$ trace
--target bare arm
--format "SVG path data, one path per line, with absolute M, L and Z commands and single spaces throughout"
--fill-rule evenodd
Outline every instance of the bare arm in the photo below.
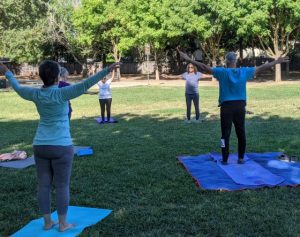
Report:
M 202 73 L 201 78 L 212 78 L 212 75 L 210 74 L 203 74 Z
M 182 74 L 178 75 L 173 75 L 161 74 L 161 77 L 165 79 L 171 79 L 169 80 L 176 79 L 182 79 Z
M 66 101 L 72 99 L 73 99 L 81 95 L 87 91 L 90 87 L 96 84 L 100 80 L 104 77 L 112 70 L 114 70 L 115 67 L 121 63 L 115 63 L 104 69 L 92 76 L 78 83 L 74 84 L 70 86 L 61 88 L 61 92 L 62 100 Z
M 212 68 L 209 66 L 191 59 L 188 55 L 184 53 L 177 48 L 177 50 L 182 58 L 186 60 L 186 61 L 198 66 L 200 69 L 200 71 L 208 74 L 213 74 Z
M 263 71 L 271 68 L 277 64 L 279 63 L 282 64 L 280 63 L 285 63 L 289 61 L 289 58 L 287 57 L 281 57 L 269 63 L 264 64 L 260 66 L 256 67 L 255 72 L 255 74 L 261 73 Z
M 113 81 L 115 77 L 115 69 L 113 69 L 111 79 Z

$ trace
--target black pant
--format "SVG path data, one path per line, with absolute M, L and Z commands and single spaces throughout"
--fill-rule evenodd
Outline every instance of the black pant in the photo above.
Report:
M 232 124 L 233 123 L 235 127 L 236 134 L 238 139 L 238 155 L 239 159 L 243 159 L 246 147 L 245 123 L 245 116 L 246 108 L 245 110 L 246 102 L 242 100 L 236 101 L 227 101 L 222 103 L 220 112 L 221 114 L 221 133 L 222 131 L 221 143 L 222 155 L 223 161 L 227 161 L 229 154 L 229 143 Z
M 107 121 L 111 120 L 110 119 L 111 113 L 111 108 L 112 98 L 107 98 L 109 99 L 99 99 L 100 106 L 101 112 L 101 117 L 103 122 L 105 119 L 105 108 L 106 106 L 107 117 Z
M 186 115 L 188 120 L 190 120 L 191 114 L 191 107 L 192 101 L 193 101 L 195 109 L 196 116 L 196 120 L 198 120 L 200 118 L 199 101 L 199 94 L 197 93 L 193 93 L 195 94 L 185 94 L 186 100 L 186 104 L 187 110 Z

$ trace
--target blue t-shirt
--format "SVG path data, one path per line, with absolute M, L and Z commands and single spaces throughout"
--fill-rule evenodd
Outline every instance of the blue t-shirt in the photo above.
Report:
M 39 124 L 34 138 L 33 145 L 54 145 L 67 146 L 72 145 L 69 122 L 68 111 L 69 113 L 68 101 L 77 97 L 84 93 L 92 86 L 109 73 L 109 70 L 106 68 L 85 80 L 75 84 L 66 87 L 58 88 L 58 85 L 54 85 L 49 87 L 36 88 L 21 86 L 14 76 L 12 72 L 8 71 L 5 75 L 13 88 L 23 99 L 31 101 L 35 103 L 38 112 L 40 116 Z
M 200 72 L 192 73 L 188 73 L 186 72 L 182 74 L 182 78 L 186 81 L 185 89 L 186 89 L 185 93 L 188 94 L 194 94 L 199 93 L 198 82 L 200 78 L 201 80 L 202 74 Z
M 255 73 L 255 69 L 256 68 L 252 67 L 230 68 L 218 67 L 212 69 L 213 71 L 213 77 L 215 77 L 219 82 L 219 103 L 221 104 L 226 101 L 245 100 L 246 102 L 246 84 L 247 80 L 253 79 Z

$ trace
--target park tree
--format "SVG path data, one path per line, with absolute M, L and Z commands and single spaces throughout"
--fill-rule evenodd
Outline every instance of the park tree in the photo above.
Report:
M 286 56 L 294 45 L 295 41 L 295 36 L 299 33 L 300 27 L 300 0 L 243 0 L 239 1 L 236 1 L 236 7 L 239 9 L 237 17 L 237 22 L 238 26 L 237 34 L 241 36 L 249 36 L 250 33 L 258 39 L 261 48 L 267 52 L 268 56 L 274 59 L 284 56 Z M 275 70 L 275 81 L 277 82 L 281 81 L 281 65 L 276 63 Z
M 129 10 L 128 17 L 132 27 L 132 32 L 134 32 L 135 41 L 137 45 L 141 45 L 150 44 L 152 54 L 154 54 L 156 79 L 159 79 L 159 67 L 158 67 L 160 59 L 164 56 L 164 51 L 167 46 L 184 46 L 185 45 L 184 41 L 191 38 L 191 34 L 196 31 L 199 32 L 204 29 L 203 24 L 205 24 L 202 18 L 202 16 L 194 14 L 195 8 L 196 10 L 198 1 L 192 0 L 187 2 L 179 0 L 164 0 L 144 1 L 138 0 L 138 5 L 135 1 L 131 1 L 131 5 L 127 5 L 128 9 L 134 9 L 133 13 Z M 174 47 L 173 50 L 177 50 Z
M 35 63 L 39 61 L 43 56 L 43 43 L 45 39 L 43 32 L 43 20 L 45 17 L 47 10 L 46 1 L 38 0 L 25 1 L 9 0 L 2 0 L 0 6 L 0 12 L 1 16 L 0 21 L 0 50 L 3 55 L 9 57 L 13 61 Z
M 141 49 L 143 49 L 145 45 L 149 45 L 152 55 L 153 53 L 155 64 L 155 71 L 156 79 L 159 80 L 159 64 L 160 54 L 165 45 L 167 38 L 166 32 L 163 26 L 163 1 L 161 0 L 146 1 L 140 0 L 129 0 L 127 1 L 123 1 L 119 9 L 123 12 L 121 21 L 127 24 L 127 28 L 130 33 L 128 37 L 131 41 L 132 45 Z
M 168 3 L 165 8 L 166 14 L 165 23 L 168 37 L 176 37 L 180 36 L 183 38 L 191 38 L 195 40 L 198 47 L 200 47 L 208 59 L 212 66 L 216 66 L 218 58 L 220 57 L 229 43 L 237 42 L 236 38 L 231 38 L 231 36 L 235 35 L 234 30 L 235 30 L 234 26 L 233 15 L 235 9 L 234 4 L 234 0 L 213 0 L 191 1 L 187 2 L 174 0 L 172 1 L 164 1 Z
M 45 20 L 45 26 L 47 38 L 48 49 L 50 49 L 49 55 L 50 54 L 57 60 L 65 54 L 72 56 L 73 60 L 82 65 L 81 59 L 83 58 L 83 49 L 79 47 L 78 40 L 77 40 L 75 27 L 73 23 L 73 15 L 74 11 L 78 5 L 72 0 L 51 0 L 47 5 L 47 14 Z M 57 52 L 61 50 L 63 52 Z
M 223 57 L 226 52 L 231 51 L 239 51 L 241 62 L 243 59 L 243 49 L 246 47 L 253 46 L 253 43 L 256 43 L 252 34 L 237 35 L 237 32 L 240 26 L 239 24 L 238 17 L 241 13 L 241 9 L 237 6 L 237 0 L 202 0 L 201 3 L 201 7 L 203 14 L 208 22 L 209 22 L 209 26 L 206 30 L 203 35 L 199 35 L 200 43 L 208 58 L 212 66 L 216 66 L 218 58 L 222 62 Z
M 32 1 L 24 1 L 4 0 L 2 5 L 0 5 L 0 11 L 4 13 L 0 20 L 0 29 L 2 33 L 0 36 L 1 40 L 0 45 L 1 52 L 12 60 L 19 63 L 36 63 L 45 58 L 50 58 L 58 60 L 59 56 L 58 48 L 60 48 L 74 57 L 76 61 L 78 52 L 74 46 L 76 42 L 76 37 L 74 37 L 74 28 L 72 24 L 73 0 L 60 0 L 44 1 L 40 0 Z
M 122 53 L 130 48 L 132 40 L 128 37 L 129 33 L 126 21 L 122 21 L 123 12 L 121 6 L 122 1 L 112 0 L 85 0 L 81 2 L 81 6 L 76 9 L 74 13 L 73 20 L 76 30 L 76 34 L 80 43 L 91 48 L 101 50 L 105 53 L 107 51 L 111 53 L 115 61 L 117 62 L 121 61 Z M 120 78 L 120 72 L 118 67 L 117 74 L 118 78 Z
M 198 14 L 199 6 L 198 1 L 193 0 L 188 2 L 177 0 L 172 1 L 170 0 L 165 0 L 163 9 L 164 13 L 164 27 L 166 32 L 168 44 L 172 46 L 174 51 L 176 46 L 178 46 L 184 50 L 187 50 L 187 52 L 193 48 L 193 45 L 198 37 L 198 35 L 203 35 L 208 23 L 204 17 L 200 14 Z M 181 69 L 182 65 L 179 55 L 177 55 L 177 67 Z

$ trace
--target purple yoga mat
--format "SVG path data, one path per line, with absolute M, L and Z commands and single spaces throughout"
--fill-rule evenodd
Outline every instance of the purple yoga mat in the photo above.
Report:
M 115 123 L 119 122 L 115 119 L 111 117 L 109 121 L 108 122 L 106 116 L 104 121 L 106 122 L 102 122 L 102 118 L 100 117 L 99 117 L 95 119 L 98 124 L 106 124 Z
M 235 183 L 245 185 L 263 185 L 274 186 L 280 184 L 286 180 L 280 176 L 274 174 L 260 165 L 254 161 L 245 156 L 245 163 L 241 165 L 236 163 L 238 159 L 237 155 L 230 155 L 228 161 L 228 165 L 224 165 L 220 162 L 223 157 L 219 154 L 215 153 L 211 153 L 212 158 L 217 162 L 217 164 Z
M 23 160 L 10 161 L 4 162 L 0 162 L 0 167 L 11 168 L 21 169 L 26 168 L 30 166 L 35 165 L 35 162 L 33 157 L 28 157 L 30 158 L 27 158 Z

